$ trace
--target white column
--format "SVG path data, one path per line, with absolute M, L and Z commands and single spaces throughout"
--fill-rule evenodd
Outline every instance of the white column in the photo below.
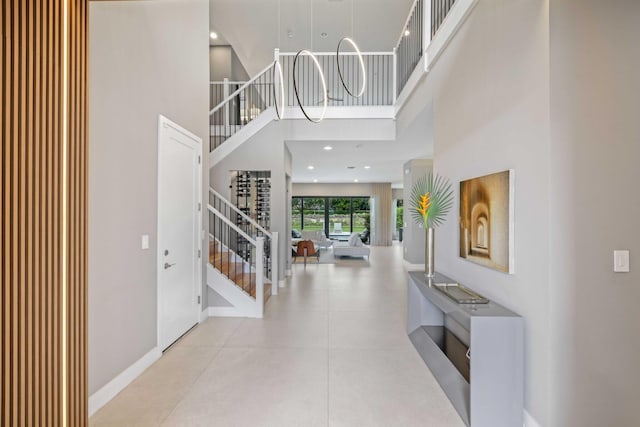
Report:
M 262 318 L 264 314 L 264 242 L 264 237 L 261 236 L 256 238 L 257 245 L 256 248 L 256 304 L 255 318 Z
M 225 131 L 225 135 L 230 135 L 230 119 L 229 102 L 225 102 L 224 109 L 224 123 L 223 123 Z M 230 94 L 229 85 L 229 79 L 224 77 L 223 82 L 223 100 L 226 100 Z
M 272 295 L 278 295 L 279 279 L 279 245 L 278 232 L 272 232 L 271 244 L 272 266 L 272 272 L 271 276 L 272 286 L 271 291 Z

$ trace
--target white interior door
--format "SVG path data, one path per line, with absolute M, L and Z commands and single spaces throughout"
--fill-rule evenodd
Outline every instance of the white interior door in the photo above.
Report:
M 158 197 L 158 339 L 160 348 L 164 350 L 199 321 L 201 280 L 200 265 L 201 192 L 201 167 L 200 160 L 202 143 L 199 138 L 163 117 L 159 115 Z

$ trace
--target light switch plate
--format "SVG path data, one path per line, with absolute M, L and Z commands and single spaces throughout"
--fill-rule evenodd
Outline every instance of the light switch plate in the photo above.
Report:
M 141 247 L 143 250 L 149 248 L 149 235 L 142 235 L 141 242 Z
M 629 251 L 627 250 L 614 250 L 614 272 L 630 272 Z

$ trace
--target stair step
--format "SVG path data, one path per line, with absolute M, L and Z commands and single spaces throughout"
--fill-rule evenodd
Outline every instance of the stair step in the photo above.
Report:
M 223 274 L 227 276 L 232 280 L 234 279 L 236 275 L 240 275 L 243 271 L 244 267 L 244 263 L 234 262 L 230 263 L 226 262 L 222 262 L 214 265 L 216 269 L 217 269 Z
M 219 245 L 214 245 L 214 241 L 209 243 L 209 262 L 215 268 L 254 298 L 256 297 L 256 274 L 245 271 L 243 262 L 234 262 L 235 256 L 234 252 L 219 249 Z M 271 295 L 271 283 L 265 282 L 264 289 L 265 303 Z
M 256 277 L 255 273 L 247 273 L 240 275 L 231 280 L 235 283 L 254 298 L 256 297 Z M 264 282 L 264 289 L 265 303 L 271 295 L 271 283 Z

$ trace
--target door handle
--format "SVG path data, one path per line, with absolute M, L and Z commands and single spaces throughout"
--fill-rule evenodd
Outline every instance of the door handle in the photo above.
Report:
M 165 270 L 175 265 L 175 263 L 171 263 L 165 262 L 164 264 L 164 268 Z

